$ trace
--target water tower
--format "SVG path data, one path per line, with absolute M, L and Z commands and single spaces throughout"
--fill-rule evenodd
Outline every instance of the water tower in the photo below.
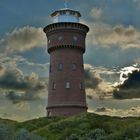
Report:
M 89 30 L 89 29 L 86 25 L 79 23 L 79 17 L 80 19 L 81 15 L 79 12 L 68 8 L 64 8 L 64 9 L 57 10 L 52 13 L 51 16 L 53 20 L 53 23 L 48 25 L 44 28 L 44 32 L 46 33 L 48 45 L 48 52 L 50 55 L 50 67 L 49 80 L 48 95 L 47 116 L 68 116 L 77 114 L 88 111 L 87 110 L 86 97 L 85 93 L 84 74 L 83 55 L 85 52 L 85 41 L 86 35 Z

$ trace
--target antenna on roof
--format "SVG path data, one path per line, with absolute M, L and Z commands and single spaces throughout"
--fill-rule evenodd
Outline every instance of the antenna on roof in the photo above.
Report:
M 64 6 L 66 7 L 64 8 L 68 8 L 68 0 L 65 0 Z

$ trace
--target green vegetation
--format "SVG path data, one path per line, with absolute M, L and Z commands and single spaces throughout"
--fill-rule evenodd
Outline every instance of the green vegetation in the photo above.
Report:
M 20 123 L 14 122 L 10 123 L 14 130 L 17 134 L 20 134 L 21 130 L 25 129 L 27 131 L 22 131 L 22 133 L 28 133 L 28 136 L 33 135 L 37 136 L 39 140 L 40 138 L 47 140 L 140 140 L 140 118 L 129 117 L 127 118 L 112 117 L 106 116 L 102 116 L 90 113 L 84 113 L 86 114 L 82 114 L 70 117 L 58 117 L 46 118 L 46 117 Z M 7 124 L 5 120 L 1 123 L 5 123 Z

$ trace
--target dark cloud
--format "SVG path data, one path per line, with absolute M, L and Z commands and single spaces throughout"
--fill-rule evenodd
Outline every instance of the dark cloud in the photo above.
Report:
M 95 73 L 97 72 L 93 72 L 90 68 L 86 67 L 85 70 L 85 84 L 86 88 L 89 88 L 94 89 L 98 87 L 98 86 L 102 81 L 102 79 Z
M 114 98 L 121 99 L 127 99 L 136 98 L 140 98 L 140 70 L 134 70 L 133 72 L 128 74 L 129 75 L 125 74 L 124 73 L 123 78 L 127 78 L 124 82 L 124 83 L 118 86 L 116 90 L 115 88 L 113 95 L 114 95 Z
M 18 69 L 17 68 L 13 69 L 7 69 L 2 66 L 0 66 L 0 87 L 3 88 L 8 89 L 23 90 L 39 90 L 44 88 L 44 84 L 43 86 L 42 83 L 38 81 L 38 78 L 36 74 L 34 73 L 33 73 L 29 76 L 27 76 L 25 77 L 22 72 L 23 71 L 21 71 Z
M 102 68 L 102 67 L 98 69 L 92 66 L 92 65 L 87 64 L 83 65 L 85 66 L 85 78 L 86 92 L 87 98 L 91 99 L 95 98 L 99 98 L 99 100 L 104 100 L 105 97 L 110 97 L 108 96 L 112 95 L 113 88 L 112 83 L 108 82 L 100 76 L 102 75 L 100 74 L 108 75 L 110 72 L 110 74 L 114 73 L 114 75 L 117 73 L 115 73 L 109 69 L 105 68 Z
M 7 69 L 7 68 L 0 65 L 0 88 L 3 89 L 7 90 L 8 94 L 7 92 L 6 97 L 14 103 L 17 103 L 21 101 L 29 101 L 39 99 L 39 97 L 40 91 L 46 89 L 46 84 L 38 79 L 38 75 L 34 73 L 30 73 L 32 74 L 28 76 L 24 76 L 22 72 L 18 69 L 17 68 L 11 69 Z
M 24 93 L 20 93 L 15 91 L 10 91 L 6 96 L 7 98 L 13 102 L 13 104 L 14 104 L 24 101 L 31 101 L 35 100 L 40 99 L 39 97 L 39 93 L 35 91 L 28 91 Z

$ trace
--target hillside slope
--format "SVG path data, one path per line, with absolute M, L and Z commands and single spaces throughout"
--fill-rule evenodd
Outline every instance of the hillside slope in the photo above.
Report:
M 20 123 L 15 123 L 15 128 L 17 131 L 22 128 L 26 129 L 32 133 L 39 135 L 47 140 L 93 140 L 91 139 L 100 140 L 140 140 L 140 118 L 130 118 L 132 117 L 126 118 L 112 117 L 106 116 L 102 116 L 91 113 L 84 113 L 86 114 L 82 114 L 70 117 L 59 117 L 45 118 L 47 117 L 32 120 Z

